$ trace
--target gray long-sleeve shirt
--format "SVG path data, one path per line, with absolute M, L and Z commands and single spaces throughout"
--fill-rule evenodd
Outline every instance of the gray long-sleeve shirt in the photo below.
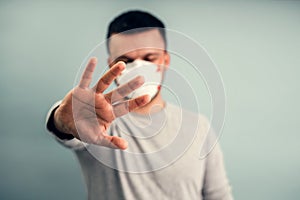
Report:
M 189 112 L 171 104 L 167 104 L 162 111 L 148 115 L 141 115 L 133 113 L 128 114 L 114 121 L 108 132 L 109 134 L 121 136 L 129 142 L 129 148 L 125 151 L 115 150 L 84 143 L 77 139 L 62 140 L 57 137 L 55 138 L 66 147 L 73 149 L 81 165 L 82 172 L 87 186 L 88 195 L 88 199 L 121 200 L 121 199 L 132 200 L 164 199 L 173 200 L 192 200 L 196 199 L 215 200 L 228 200 L 232 199 L 231 190 L 224 168 L 222 153 L 218 144 L 214 148 L 205 159 L 200 159 L 200 150 L 204 148 L 210 148 L 215 142 L 214 136 L 209 132 L 209 124 L 205 117 Z M 47 123 L 52 123 L 48 121 L 53 109 L 51 109 L 47 118 Z M 53 106 L 54 109 L 58 104 Z

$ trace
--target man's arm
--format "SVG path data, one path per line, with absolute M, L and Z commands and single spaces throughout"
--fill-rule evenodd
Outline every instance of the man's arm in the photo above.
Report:
M 112 148 L 125 149 L 127 148 L 127 142 L 123 139 L 117 136 L 112 136 L 107 134 L 107 130 L 110 126 L 112 122 L 116 118 L 126 114 L 131 111 L 146 104 L 150 101 L 149 95 L 145 95 L 125 101 L 122 101 L 124 97 L 139 87 L 144 83 L 143 77 L 139 76 L 134 78 L 127 83 L 120 86 L 111 92 L 104 94 L 104 92 L 110 85 L 122 72 L 125 68 L 125 62 L 119 62 L 115 64 L 102 76 L 94 87 L 89 87 L 92 81 L 93 73 L 97 64 L 97 58 L 91 58 L 82 75 L 78 85 L 69 92 L 58 106 L 52 108 L 48 116 L 47 125 L 48 130 L 54 133 L 58 141 L 64 141 L 64 143 L 84 141 L 83 142 Z
M 217 143 L 211 153 L 207 156 L 205 161 L 206 163 L 204 182 L 202 193 L 204 200 L 232 200 L 233 198 L 231 191 L 231 188 L 228 181 L 224 165 L 223 156 L 222 152 L 221 151 L 220 145 Z
M 57 109 L 59 106 L 58 104 L 56 107 L 56 103 L 54 109 L 50 109 L 50 112 L 48 116 L 47 117 L 46 125 L 48 130 L 51 132 L 57 137 L 62 140 L 70 140 L 74 138 L 74 136 L 73 135 L 64 133 L 58 130 L 55 125 L 54 120 L 54 114 Z

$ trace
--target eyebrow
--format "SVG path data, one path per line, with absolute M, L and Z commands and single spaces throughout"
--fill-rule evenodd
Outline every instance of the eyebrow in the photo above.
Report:
M 151 52 L 153 53 L 149 53 L 144 56 L 144 58 L 148 57 L 149 56 L 159 56 L 160 54 L 156 52 Z
M 121 56 L 120 56 L 115 59 L 116 61 L 121 60 L 127 60 L 125 61 L 130 62 L 134 61 L 134 59 L 130 57 L 123 55 Z M 160 54 L 156 52 L 150 52 L 152 53 L 147 53 L 147 54 L 143 56 L 143 59 L 148 57 L 151 56 L 157 56 Z

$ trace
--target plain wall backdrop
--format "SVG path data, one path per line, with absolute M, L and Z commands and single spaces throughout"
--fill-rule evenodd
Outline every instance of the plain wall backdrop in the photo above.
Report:
M 105 38 L 107 25 L 112 18 L 124 11 L 137 8 L 151 12 L 163 20 L 168 28 L 183 32 L 204 46 L 218 67 L 223 77 L 227 95 L 227 113 L 226 122 L 220 142 L 224 153 L 227 172 L 232 185 L 235 198 L 245 200 L 261 199 L 265 200 L 296 199 L 300 197 L 300 126 L 299 119 L 300 85 L 299 81 L 300 67 L 300 1 L 230 1 L 226 2 L 192 1 L 140 1 L 136 0 L 124 1 L 23 1 L 0 1 L 0 92 L 1 97 L 0 112 L 0 199 L 86 199 L 86 193 L 79 165 L 72 152 L 59 145 L 47 132 L 44 125 L 47 111 L 54 102 L 62 98 L 72 87 L 78 68 L 91 49 Z

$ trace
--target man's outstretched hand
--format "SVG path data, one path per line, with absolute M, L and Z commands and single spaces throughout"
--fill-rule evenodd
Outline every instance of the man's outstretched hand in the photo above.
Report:
M 58 130 L 67 134 L 71 134 L 75 137 L 87 143 L 95 144 L 112 148 L 126 149 L 128 145 L 126 141 L 120 137 L 107 135 L 107 130 L 115 118 L 124 115 L 133 110 L 145 105 L 150 101 L 150 97 L 147 95 L 141 96 L 131 100 L 123 101 L 124 97 L 139 87 L 144 83 L 143 77 L 139 76 L 134 78 L 129 82 L 106 94 L 103 93 L 115 79 L 125 68 L 125 62 L 119 62 L 115 64 L 102 76 L 94 87 L 90 89 L 90 84 L 92 80 L 92 76 L 97 63 L 97 58 L 91 58 L 82 75 L 79 85 L 72 89 L 65 97 L 60 105 L 56 110 L 54 114 L 54 124 Z

